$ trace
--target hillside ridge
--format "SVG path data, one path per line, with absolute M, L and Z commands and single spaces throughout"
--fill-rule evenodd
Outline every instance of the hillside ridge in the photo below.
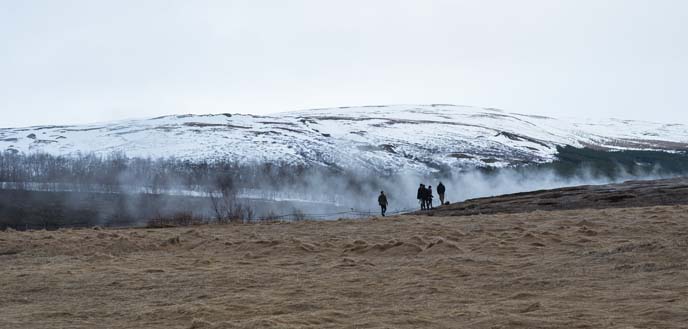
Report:
M 60 155 L 91 153 L 103 155 L 120 152 L 132 157 L 173 157 L 193 161 L 233 161 L 245 163 L 283 162 L 295 164 L 338 167 L 351 169 L 362 168 L 386 172 L 405 170 L 422 173 L 436 172 L 446 168 L 470 168 L 479 167 L 496 168 L 554 161 L 559 146 L 585 147 L 598 150 L 629 150 L 688 151 L 688 125 L 668 124 L 616 119 L 598 120 L 557 119 L 549 117 L 511 113 L 502 110 L 441 104 L 426 105 L 407 105 L 348 107 L 287 112 L 269 115 L 232 114 L 186 115 L 167 115 L 148 119 L 116 121 L 96 124 L 0 128 L 0 151 L 19 153 L 43 152 Z

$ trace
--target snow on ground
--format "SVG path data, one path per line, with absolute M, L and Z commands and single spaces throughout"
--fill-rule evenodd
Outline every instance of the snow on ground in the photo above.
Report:
M 175 157 L 183 159 L 216 161 L 233 160 L 246 163 L 283 161 L 295 164 L 337 165 L 346 168 L 363 168 L 389 171 L 408 170 L 423 172 L 436 170 L 442 166 L 472 167 L 477 166 L 504 167 L 512 164 L 553 161 L 557 145 L 585 146 L 613 150 L 620 149 L 687 150 L 688 146 L 688 126 L 684 125 L 613 119 L 603 120 L 558 119 L 514 113 L 493 109 L 437 104 L 433 105 L 408 105 L 349 107 L 288 112 L 267 116 L 232 114 L 202 115 L 182 115 L 85 125 L 61 126 L 39 126 L 19 128 L 0 128 L 0 149 L 12 152 L 42 152 L 65 155 L 91 152 L 104 155 L 120 151 L 132 157 Z

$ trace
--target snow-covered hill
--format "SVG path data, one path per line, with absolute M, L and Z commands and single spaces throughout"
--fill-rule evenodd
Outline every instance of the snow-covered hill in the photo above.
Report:
M 119 151 L 133 157 L 174 157 L 193 160 L 233 160 L 241 162 L 265 162 L 284 161 L 292 163 L 335 165 L 346 168 L 364 168 L 387 171 L 410 170 L 420 172 L 434 171 L 444 166 L 459 167 L 489 166 L 500 167 L 525 163 L 553 161 L 559 144 L 613 150 L 636 149 L 680 151 L 688 150 L 688 125 L 612 119 L 599 121 L 560 119 L 507 112 L 495 109 L 434 104 L 430 105 L 410 105 L 347 107 L 290 112 L 266 116 L 235 114 L 165 116 L 156 118 L 85 125 L 59 126 L 39 126 L 20 128 L 0 128 L 0 151 L 21 152 L 43 152 L 66 155 L 91 152 L 103 154 Z

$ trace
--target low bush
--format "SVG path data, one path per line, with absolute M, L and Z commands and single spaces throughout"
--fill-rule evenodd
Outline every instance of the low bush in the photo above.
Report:
M 151 228 L 157 228 L 172 227 L 185 226 L 200 225 L 208 222 L 198 217 L 194 217 L 191 212 L 180 212 L 174 214 L 170 216 L 165 216 L 159 215 L 152 218 L 147 221 L 146 227 Z

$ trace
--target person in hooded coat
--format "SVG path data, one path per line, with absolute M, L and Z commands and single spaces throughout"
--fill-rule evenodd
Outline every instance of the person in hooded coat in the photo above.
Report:
M 424 184 L 420 184 L 417 194 L 417 198 L 419 201 L 421 206 L 421 210 L 425 210 L 426 201 L 425 203 L 426 195 L 426 191 Z
M 444 205 L 445 199 L 445 193 L 446 189 L 442 182 L 439 182 L 439 184 L 436 189 L 440 200 L 440 206 L 443 205 Z

